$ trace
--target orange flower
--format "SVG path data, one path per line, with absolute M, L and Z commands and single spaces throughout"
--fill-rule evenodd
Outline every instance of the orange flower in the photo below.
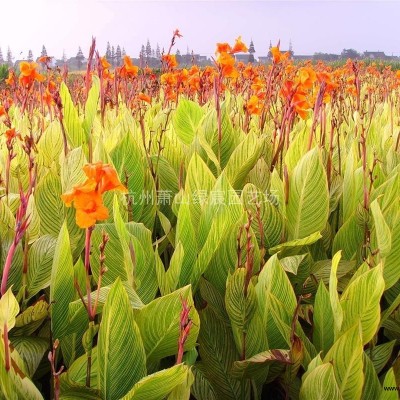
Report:
M 308 115 L 308 112 L 311 107 L 306 98 L 305 94 L 301 92 L 296 92 L 293 98 L 292 102 L 294 107 L 296 111 L 302 119 L 306 119 Z
M 8 77 L 5 81 L 7 84 L 11 86 L 15 84 L 15 72 L 12 70 L 9 71 L 9 75 Z
M 151 104 L 151 97 L 147 95 L 146 95 L 143 93 L 139 93 L 138 98 L 143 101 L 148 102 L 146 103 Z
M 299 75 L 298 79 L 301 86 L 305 89 L 311 89 L 313 85 L 317 78 L 316 74 L 312 68 L 308 67 L 304 67 L 299 69 L 299 72 L 298 70 Z
M 107 219 L 109 214 L 107 207 L 104 207 L 101 194 L 96 191 L 91 191 L 89 192 L 81 192 L 73 198 L 74 204 L 76 211 L 76 221 L 77 225 L 81 228 L 87 228 L 95 224 L 97 220 L 103 220 Z
M 100 60 L 101 64 L 103 68 L 103 69 L 107 69 L 111 67 L 111 64 L 107 61 L 106 57 L 101 57 Z
M 124 55 L 124 64 L 121 68 L 120 71 L 120 75 L 124 77 L 132 77 L 137 76 L 139 68 L 138 67 L 133 65 L 130 57 L 126 55 L 125 57 Z
M 53 98 L 49 90 L 50 89 L 46 89 L 46 90 L 42 97 L 43 97 L 43 101 L 50 107 L 54 102 Z
M 39 58 L 38 61 L 38 62 L 46 64 L 50 62 L 52 57 L 47 56 L 43 56 Z
M 253 95 L 248 101 L 246 104 L 246 108 L 247 112 L 251 115 L 260 115 L 261 113 L 261 108 L 260 104 L 259 99 L 256 95 Z
M 167 67 L 172 69 L 178 65 L 175 55 L 166 54 L 168 55 L 162 55 L 162 61 L 166 63 Z
M 183 37 L 179 30 L 180 29 L 175 29 L 175 32 L 174 30 L 173 35 L 180 38 Z
M 127 189 L 122 185 L 117 176 L 115 169 L 108 164 L 104 164 L 101 162 L 93 164 L 88 164 L 83 167 L 84 172 L 88 178 L 83 184 L 76 186 L 71 191 L 66 193 L 61 196 L 67 207 L 70 207 L 73 202 L 76 210 L 76 222 L 79 227 L 83 228 L 87 228 L 95 224 L 97 220 L 104 220 L 108 218 L 108 210 L 103 204 L 102 195 L 105 191 L 116 190 L 127 192 Z
M 22 61 L 19 65 L 21 73 L 19 79 L 19 81 L 22 86 L 29 87 L 33 84 L 35 80 L 39 82 L 43 82 L 45 79 L 45 77 L 37 72 L 36 70 L 37 64 L 32 62 L 33 63 L 25 62 L 27 61 Z
M 236 40 L 236 42 L 234 46 L 231 51 L 232 54 L 240 52 L 248 52 L 248 49 L 246 45 L 242 42 L 241 37 L 240 35 Z
M 217 43 L 217 47 L 216 54 L 228 53 L 232 50 L 230 45 L 227 43 Z
M 281 61 L 282 55 L 279 49 L 279 47 L 272 47 L 270 50 L 273 58 L 273 62 L 275 63 L 279 63 Z
M 6 115 L 6 112 L 4 106 L 1 105 L 0 108 L 0 117 L 3 117 L 1 116 Z
M 12 143 L 10 142 L 19 135 L 16 133 L 15 128 L 12 128 L 5 131 L 6 140 L 8 143 Z
M 108 164 L 103 164 L 102 162 L 98 162 L 93 164 L 86 164 L 83 168 L 84 171 L 89 180 L 94 180 L 97 185 L 96 189 L 102 194 L 106 191 L 113 190 L 118 190 L 123 192 L 127 192 L 127 189 L 121 183 L 114 168 Z

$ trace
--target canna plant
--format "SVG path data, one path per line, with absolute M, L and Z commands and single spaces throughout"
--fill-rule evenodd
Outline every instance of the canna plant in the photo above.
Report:
M 106 59 L 96 53 L 93 39 L 87 74 L 72 78 L 51 69 L 43 76 L 34 64 L 24 65 L 19 79 L 11 70 L 8 82 L 9 91 L 0 91 L 0 270 L 2 274 L 0 306 L 0 399 L 263 399 L 396 399 L 399 385 L 400 291 L 399 146 L 400 102 L 399 76 L 390 70 L 352 63 L 334 69 L 326 65 L 295 65 L 276 47 L 271 48 L 272 64 L 264 67 L 235 63 L 234 53 L 248 50 L 239 37 L 235 44 L 218 43 L 214 67 L 181 69 L 170 52 L 181 32 L 174 31 L 169 51 L 163 55 L 161 75 L 133 65 L 129 56 L 112 72 Z

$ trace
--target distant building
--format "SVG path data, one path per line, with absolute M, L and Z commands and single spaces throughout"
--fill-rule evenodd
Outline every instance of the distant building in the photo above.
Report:
M 264 64 L 270 62 L 271 60 L 269 56 L 259 56 L 258 58 L 258 62 Z
M 363 54 L 363 58 L 370 59 L 375 59 L 382 60 L 387 58 L 387 57 L 384 52 L 379 51 L 373 52 L 365 51 Z
M 239 54 L 235 54 L 235 58 L 237 62 L 239 62 L 248 63 L 249 61 L 249 54 L 245 53 L 237 53 Z

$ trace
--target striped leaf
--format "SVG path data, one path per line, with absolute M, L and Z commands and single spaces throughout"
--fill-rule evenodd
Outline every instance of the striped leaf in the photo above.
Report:
M 363 344 L 368 343 L 375 335 L 379 326 L 380 320 L 380 302 L 385 286 L 382 274 L 382 266 L 380 265 L 362 274 L 350 283 L 342 295 L 340 301 L 340 305 L 343 311 L 343 319 L 342 332 L 348 329 L 361 319 L 362 331 L 362 338 Z
M 393 349 L 397 341 L 394 340 L 389 342 L 378 345 L 368 348 L 365 352 L 371 361 L 376 372 L 376 374 L 379 374 L 388 362 L 392 355 Z
M 314 324 L 313 327 L 313 342 L 317 350 L 318 351 L 322 351 L 325 355 L 334 342 L 334 317 L 329 294 L 329 293 L 321 279 L 319 284 L 317 293 L 315 297 L 313 319 Z
M 370 205 L 371 210 L 373 217 L 375 226 L 376 238 L 379 250 L 381 257 L 386 257 L 390 252 L 392 244 L 392 237 L 390 229 L 386 222 L 381 210 L 381 209 L 377 200 L 374 200 Z
M 232 275 L 228 276 L 226 286 L 225 301 L 226 309 L 230 319 L 234 338 L 238 351 L 242 356 L 250 353 L 248 346 L 246 347 L 245 336 L 247 341 L 248 339 L 246 333 L 248 333 L 250 323 L 257 310 L 257 299 L 254 286 L 252 282 L 246 282 L 246 275 L 247 273 L 245 268 L 238 268 Z M 247 290 L 245 288 L 247 284 Z
M 208 379 L 205 374 L 205 368 L 203 363 L 199 362 L 194 366 L 192 370 L 194 377 L 194 381 L 191 387 L 191 391 L 196 400 L 218 400 L 217 394 L 215 390 Z
M 201 107 L 196 103 L 190 100 L 181 99 L 173 117 L 172 123 L 177 135 L 182 142 L 186 145 L 190 145 L 194 139 L 197 133 L 200 124 L 203 118 L 204 113 Z
M 179 364 L 167 369 L 164 369 L 145 377 L 135 384 L 133 387 L 121 400 L 163 400 L 175 389 L 180 385 L 184 384 L 188 375 L 192 373 L 189 368 L 183 364 Z
M 364 372 L 365 380 L 363 389 L 362 400 L 374 400 L 378 399 L 382 391 L 382 388 L 373 364 L 368 356 L 364 352 L 363 356 Z
M 305 238 L 315 232 L 322 231 L 325 227 L 328 219 L 329 211 L 329 196 L 326 173 L 322 164 L 321 157 L 317 148 L 306 154 L 298 163 L 290 177 L 289 184 L 289 194 L 288 203 L 286 208 L 288 233 L 289 240 Z
M 317 367 L 311 372 L 308 374 L 301 387 L 299 400 L 329 400 L 333 399 L 338 400 L 342 400 L 343 398 L 340 392 L 335 376 L 333 366 L 330 364 L 324 364 Z
M 85 132 L 80 121 L 77 110 L 73 103 L 69 90 L 66 84 L 63 81 L 60 86 L 60 95 L 63 107 L 63 113 L 64 119 L 63 119 L 67 133 L 67 137 L 70 144 L 73 148 L 81 146 L 87 143 Z
M 122 397 L 141 379 L 146 375 L 146 358 L 142 340 L 139 329 L 136 324 L 128 296 L 120 280 L 121 279 L 117 279 L 109 292 L 103 309 L 103 313 L 98 336 L 98 382 L 103 399 L 118 399 Z
M 156 299 L 151 302 L 139 310 L 135 310 L 135 320 L 140 330 L 148 361 L 160 360 L 165 357 L 177 354 L 178 348 L 178 342 L 180 331 L 180 316 L 182 309 L 182 300 L 186 300 L 188 305 L 191 309 L 189 316 L 193 323 L 187 340 L 185 344 L 185 349 L 188 350 L 195 346 L 199 330 L 199 318 L 196 310 L 193 306 L 192 292 L 189 285 L 168 295 Z
M 363 365 L 363 349 L 360 324 L 357 323 L 340 337 L 334 344 L 325 357 L 323 361 L 325 363 L 329 363 L 333 365 L 334 374 L 341 394 L 344 400 L 348 399 L 351 400 L 360 398 L 364 382 Z
M 53 338 L 61 340 L 67 333 L 69 323 L 68 316 L 68 311 L 69 303 L 74 300 L 75 294 L 73 279 L 74 275 L 73 264 L 69 235 L 67 230 L 66 221 L 61 228 L 56 244 L 52 266 L 50 290 L 51 316 L 51 326 Z
M 29 378 L 33 376 L 41 361 L 45 353 L 49 348 L 49 342 L 45 338 L 35 337 L 13 337 L 12 340 L 12 344 L 18 352 L 26 367 Z
M 233 362 L 239 359 L 232 334 L 228 326 L 219 319 L 211 309 L 207 307 L 200 312 L 201 328 L 199 338 L 199 351 L 202 361 L 206 367 L 204 371 L 205 375 L 217 393 L 218 397 L 225 399 L 234 399 L 238 400 L 243 398 L 241 391 L 241 384 L 239 380 L 234 379 L 230 372 Z M 244 387 L 245 398 L 249 397 L 249 387 Z
M 235 149 L 231 155 L 225 169 L 226 175 L 231 185 L 234 189 L 238 189 L 242 188 L 249 173 L 253 168 L 257 162 L 263 149 L 264 141 L 262 138 L 258 138 L 255 133 L 250 133 Z
M 32 381 L 28 378 L 24 362 L 16 350 L 8 340 L 5 344 L 3 339 L 0 348 L 0 381 L 1 383 L 0 388 L 1 390 L 0 395 L 5 399 L 43 400 L 43 397 Z M 9 355 L 8 361 L 10 366 L 9 370 L 5 369 L 6 363 L 5 345 Z
M 34 242 L 29 251 L 28 278 L 27 288 L 29 297 L 32 297 L 41 290 L 44 289 L 50 285 L 53 258 L 56 246 L 56 238 L 50 235 L 44 235 Z

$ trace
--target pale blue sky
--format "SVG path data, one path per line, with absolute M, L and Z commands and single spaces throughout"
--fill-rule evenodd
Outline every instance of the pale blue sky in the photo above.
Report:
M 20 0 L 6 2 L 1 6 L 2 12 L 0 19 L 0 46 L 5 57 L 8 45 L 16 58 L 25 58 L 29 49 L 33 49 L 34 57 L 39 55 L 42 44 L 46 45 L 49 55 L 61 57 L 64 48 L 68 57 L 75 55 L 80 44 L 86 55 L 92 35 L 96 37 L 100 51 L 104 54 L 107 41 L 124 46 L 129 55 L 137 57 L 141 46 L 149 39 L 153 47 L 158 43 L 167 49 L 173 29 L 179 28 L 184 37 L 178 41 L 177 46 L 183 54 L 187 47 L 201 54 L 211 55 L 215 50 L 215 43 L 223 41 L 233 42 L 239 34 L 247 45 L 253 37 L 257 55 L 266 55 L 270 39 L 274 43 L 281 39 L 281 48 L 286 49 L 291 38 L 295 54 L 311 54 L 317 51 L 340 53 L 343 48 L 354 48 L 359 51 L 384 51 L 388 54 L 400 55 L 400 1 L 298 1 L 197 1 L 193 0 L 179 1 L 97 0 Z

